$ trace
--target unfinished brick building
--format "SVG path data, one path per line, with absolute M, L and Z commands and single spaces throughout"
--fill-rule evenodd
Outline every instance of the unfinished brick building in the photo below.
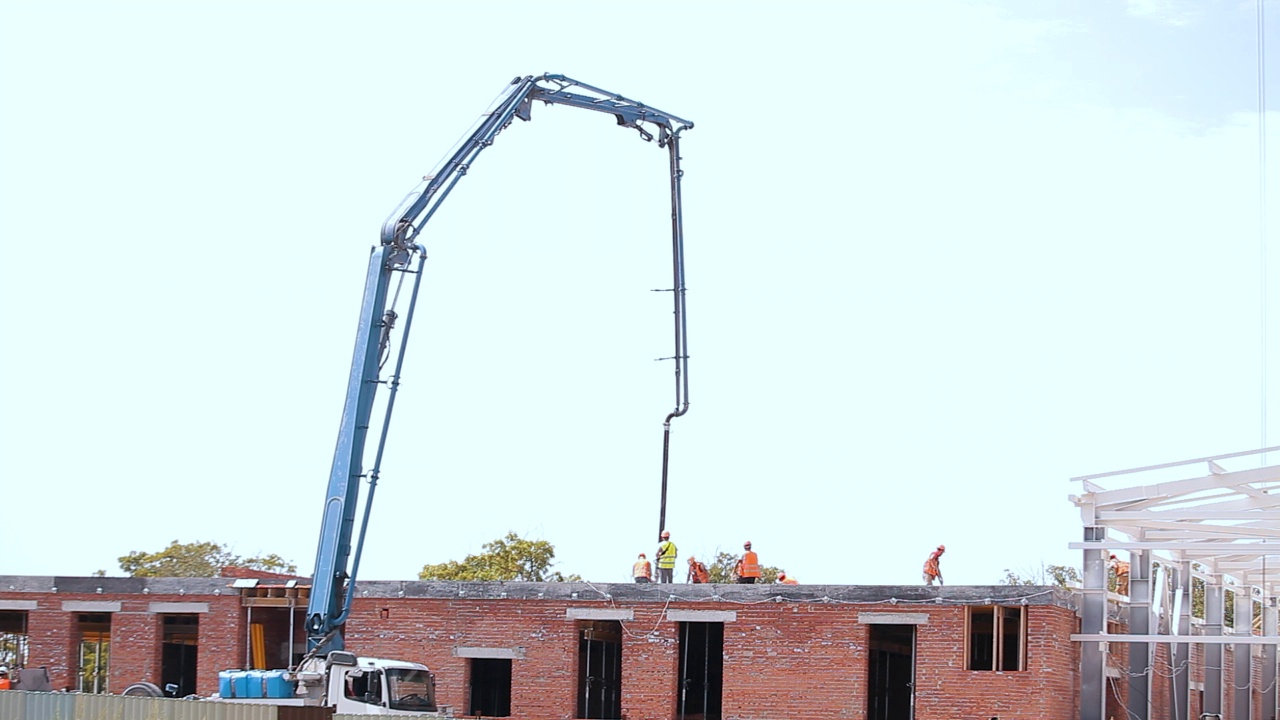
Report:
M 880 720 L 987 718 L 1036 720 L 1076 717 L 1079 658 L 1071 636 L 1079 626 L 1070 593 L 1049 587 L 919 587 L 658 585 L 545 583 L 359 582 L 346 634 L 348 647 L 363 654 L 424 662 L 436 672 L 439 702 L 452 705 L 456 714 L 525 718 L 869 718 Z M 118 692 L 135 681 L 178 684 L 181 693 L 213 694 L 220 669 L 286 666 L 304 650 L 305 584 L 253 580 L 31 577 L 0 577 L 0 637 L 29 667 L 46 666 L 58 687 Z

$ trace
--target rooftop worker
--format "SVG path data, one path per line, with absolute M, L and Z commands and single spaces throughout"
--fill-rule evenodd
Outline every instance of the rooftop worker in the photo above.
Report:
M 651 582 L 652 568 L 651 564 L 646 558 L 645 553 L 640 553 L 637 560 L 633 566 L 633 574 L 634 582 L 638 584 Z
M 0 665 L 0 690 L 7 690 L 11 689 L 11 684 L 8 673 L 8 667 Z
M 658 574 L 658 583 L 672 583 L 675 564 L 678 553 L 676 545 L 670 541 L 670 532 L 664 530 L 661 534 L 661 541 L 656 554 Z
M 748 541 L 744 543 L 744 553 L 742 557 L 738 562 L 735 569 L 739 584 L 754 584 L 761 576 L 761 570 L 757 554 L 752 549 L 752 543 Z
M 1130 563 L 1118 559 L 1115 554 L 1110 554 L 1108 568 L 1115 574 L 1116 585 L 1115 592 L 1125 595 L 1129 594 Z
M 782 584 L 795 585 L 799 584 L 797 580 L 792 577 L 788 576 L 785 571 L 781 571 L 778 576 L 778 582 Z
M 932 586 L 935 579 L 938 581 L 939 586 L 943 586 L 943 578 L 940 569 L 940 558 L 945 551 L 945 546 L 940 544 L 928 557 L 924 564 L 923 571 L 923 578 L 927 585 Z
M 704 563 L 697 561 L 695 557 L 690 556 L 688 560 L 688 573 L 686 582 L 696 584 L 706 584 L 710 582 L 710 574 L 708 568 Z

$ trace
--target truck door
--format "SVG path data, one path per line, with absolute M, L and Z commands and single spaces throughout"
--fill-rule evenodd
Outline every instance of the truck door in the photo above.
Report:
M 342 694 L 336 708 L 336 713 L 369 714 L 383 714 L 385 705 L 385 685 L 381 670 L 352 668 L 346 672 L 343 682 Z

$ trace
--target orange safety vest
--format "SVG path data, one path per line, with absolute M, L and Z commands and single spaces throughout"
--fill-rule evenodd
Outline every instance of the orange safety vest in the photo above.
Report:
M 0 690 L 7 690 L 11 689 L 11 682 L 8 677 L 0 678 Z
M 753 551 L 748 551 L 744 553 L 742 560 L 739 563 L 739 577 L 752 577 L 757 578 L 762 577 L 757 554 Z
M 695 561 L 690 567 L 692 582 L 696 584 L 705 584 L 709 583 L 710 579 L 709 571 L 705 564 L 697 561 Z
M 638 560 L 633 567 L 633 577 L 638 577 L 651 578 L 651 565 L 649 561 L 645 560 Z

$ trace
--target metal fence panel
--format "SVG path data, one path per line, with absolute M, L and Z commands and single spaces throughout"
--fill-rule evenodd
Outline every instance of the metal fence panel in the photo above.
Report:
M 73 720 L 75 716 L 75 709 L 74 697 L 65 693 L 37 693 L 9 690 L 0 692 L 0 720 L 43 720 L 47 718 L 54 720 Z
M 0 691 L 0 720 L 309 720 L 322 717 L 331 717 L 335 720 L 369 720 L 370 716 L 361 714 L 330 714 L 327 708 L 282 707 L 243 703 L 212 702 L 164 698 L 128 697 L 115 695 L 68 693 L 40 693 L 20 691 Z M 438 716 L 424 714 L 398 716 L 404 718 L 432 718 Z
M 0 691 L 0 720 L 277 720 L 277 707 L 270 705 L 210 702 L 191 700 L 71 693 L 38 693 L 19 691 Z

